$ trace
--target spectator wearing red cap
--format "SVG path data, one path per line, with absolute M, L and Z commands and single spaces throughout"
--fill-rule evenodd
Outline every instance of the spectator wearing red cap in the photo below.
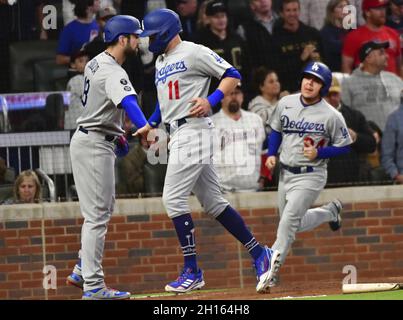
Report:
M 391 28 L 385 26 L 386 20 L 386 7 L 388 3 L 388 0 L 363 0 L 362 5 L 363 12 L 366 24 L 351 32 L 346 36 L 342 52 L 342 72 L 346 73 L 350 73 L 360 64 L 359 55 L 359 51 L 362 44 L 371 40 L 384 41 L 389 42 L 389 47 L 386 51 L 388 58 L 388 63 L 385 70 L 398 74 L 399 74 L 400 64 L 400 43 L 399 34 Z

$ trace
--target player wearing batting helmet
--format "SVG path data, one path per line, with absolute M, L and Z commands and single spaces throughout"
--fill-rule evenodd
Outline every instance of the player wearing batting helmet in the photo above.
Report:
M 140 36 L 149 37 L 149 50 L 159 55 L 156 61 L 155 83 L 157 90 L 159 103 L 149 122 L 155 127 L 161 122 L 165 123 L 170 139 L 169 147 L 170 152 L 163 193 L 163 202 L 167 212 L 174 224 L 184 257 L 184 268 L 178 279 L 167 284 L 164 290 L 174 292 L 186 292 L 203 287 L 205 283 L 202 271 L 198 265 L 196 257 L 196 245 L 193 222 L 188 202 L 189 195 L 194 191 L 205 212 L 218 221 L 245 246 L 254 261 L 258 282 L 256 288 L 259 293 L 266 290 L 274 261 L 278 260 L 278 252 L 272 250 L 259 244 L 248 229 L 241 216 L 222 196 L 216 172 L 211 160 L 213 155 L 213 124 L 208 115 L 215 106 L 221 101 L 225 94 L 232 92 L 239 82 L 241 77 L 238 71 L 221 57 L 207 47 L 186 41 L 182 41 L 179 35 L 182 29 L 179 17 L 175 12 L 167 9 L 160 9 L 151 12 L 145 16 L 143 23 L 144 32 Z M 208 97 L 210 83 L 212 76 L 221 81 L 218 88 Z M 205 139 L 201 140 L 202 132 Z M 196 159 L 199 155 L 203 159 Z
M 139 35 L 142 31 L 139 21 L 135 17 L 120 15 L 112 18 L 106 23 L 104 38 L 107 45 L 107 49 L 88 62 L 84 70 L 85 83 L 84 92 L 82 98 L 83 111 L 77 121 L 77 129 L 71 140 L 70 149 L 73 173 L 81 210 L 84 219 L 81 236 L 80 260 L 75 266 L 73 272 L 67 277 L 67 282 L 84 289 L 82 299 L 93 300 L 105 299 L 110 300 L 130 298 L 130 292 L 123 292 L 109 288 L 105 284 L 102 262 L 107 225 L 113 212 L 115 197 L 115 185 L 114 166 L 116 156 L 125 156 L 128 152 L 128 144 L 124 136 L 123 123 L 126 112 L 132 122 L 143 132 L 147 132 L 150 127 L 147 122 L 137 102 L 137 95 L 131 83 L 127 74 L 121 66 L 129 55 L 137 51 Z
M 336 199 L 322 207 L 310 209 L 324 187 L 326 183 L 327 173 L 327 162 L 329 158 L 349 152 L 352 141 L 343 116 L 323 99 L 327 94 L 331 85 L 332 73 L 325 64 L 318 62 L 312 62 L 307 64 L 302 73 L 301 93 L 290 95 L 281 99 L 271 119 L 270 125 L 272 129 L 268 143 L 269 147 L 266 165 L 271 171 L 276 164 L 280 143 L 282 148 L 279 158 L 280 162 L 280 174 L 278 190 L 278 203 L 280 218 L 276 240 L 272 248 L 280 252 L 280 260 L 274 267 L 273 277 L 269 281 L 271 286 L 276 285 L 277 273 L 280 267 L 284 262 L 287 254 L 298 232 L 310 230 L 328 221 L 332 230 L 338 230 L 341 226 L 341 218 L 342 204 L 340 200 Z

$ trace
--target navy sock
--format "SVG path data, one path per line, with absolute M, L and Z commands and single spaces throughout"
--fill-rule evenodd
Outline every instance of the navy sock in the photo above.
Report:
M 184 258 L 184 266 L 185 270 L 189 268 L 195 273 L 197 272 L 196 251 L 195 245 L 194 226 L 193 221 L 190 214 L 186 214 L 178 217 L 173 218 L 172 220 L 174 224 L 177 234 L 182 250 Z
M 255 261 L 259 257 L 263 251 L 263 247 L 258 243 L 251 233 L 247 228 L 243 219 L 238 212 L 230 206 L 225 207 L 227 208 L 215 219 L 218 221 L 239 241 L 243 244 L 250 254 Z

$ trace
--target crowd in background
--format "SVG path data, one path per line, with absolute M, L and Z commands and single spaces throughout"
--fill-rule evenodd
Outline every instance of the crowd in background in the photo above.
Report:
M 403 183 L 403 113 L 401 103 L 403 68 L 401 61 L 403 32 L 403 0 L 165 0 L 19 0 L 12 6 L 0 0 L 0 50 L 5 56 L 1 60 L 0 92 L 8 92 L 8 47 L 11 42 L 38 39 L 59 41 L 55 58 L 57 64 L 69 66 L 66 90 L 71 91 L 71 100 L 64 117 L 64 129 L 73 130 L 81 108 L 81 96 L 84 86 L 83 71 L 86 63 L 105 49 L 102 34 L 106 21 L 116 14 L 130 14 L 141 20 L 147 12 L 157 8 L 170 8 L 179 14 L 183 26 L 182 39 L 206 45 L 238 69 L 242 75 L 242 83 L 222 104 L 222 110 L 212 117 L 220 134 L 222 152 L 234 152 L 232 143 L 250 145 L 250 141 L 238 139 L 227 130 L 231 128 L 253 131 L 259 143 L 253 147 L 258 157 L 252 160 L 257 170 L 246 179 L 239 178 L 242 170 L 216 165 L 226 191 L 246 191 L 259 190 L 276 185 L 276 172 L 269 172 L 261 164 L 265 162 L 266 137 L 270 132 L 269 120 L 281 97 L 299 91 L 302 67 L 313 60 L 325 62 L 335 74 L 329 95 L 325 99 L 343 114 L 354 141 L 352 152 L 347 156 L 330 160 L 328 184 L 377 181 Z M 144 114 L 150 117 L 156 102 L 156 93 L 154 85 L 154 55 L 148 51 L 146 44 L 141 44 L 139 54 L 125 61 L 124 67 L 139 95 Z M 121 170 L 120 193 L 133 193 L 144 192 L 144 176 L 141 172 L 146 161 L 145 148 L 140 142 L 132 141 L 133 147 L 128 156 L 116 164 Z M 58 19 L 58 29 L 45 31 L 42 24 L 44 6 L 57 3 L 62 10 L 62 19 Z M 355 11 L 346 10 L 347 5 L 354 5 Z M 121 180 L 131 176 L 130 184 Z M 218 82 L 212 81 L 211 88 L 215 89 Z

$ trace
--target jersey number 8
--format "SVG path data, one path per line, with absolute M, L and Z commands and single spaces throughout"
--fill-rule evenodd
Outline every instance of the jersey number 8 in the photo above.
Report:
M 90 87 L 90 82 L 88 78 L 86 77 L 85 76 L 84 85 L 84 91 L 82 96 L 81 101 L 83 105 L 83 107 L 86 107 L 87 99 L 88 99 L 88 95 Z

